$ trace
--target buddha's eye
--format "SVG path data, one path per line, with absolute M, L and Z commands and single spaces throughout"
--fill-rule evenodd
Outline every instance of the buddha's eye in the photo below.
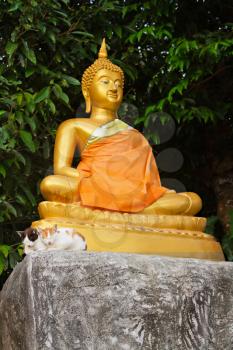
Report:
M 110 81 L 106 79 L 101 81 L 103 84 L 108 84 L 109 82 Z
M 118 87 L 116 88 L 121 87 L 121 83 L 118 79 L 116 82 L 115 80 L 115 86 Z

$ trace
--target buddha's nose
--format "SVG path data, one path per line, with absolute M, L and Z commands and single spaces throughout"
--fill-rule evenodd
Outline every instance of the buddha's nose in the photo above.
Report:
M 116 83 L 112 82 L 110 87 L 111 91 L 116 92 L 117 92 L 117 87 Z

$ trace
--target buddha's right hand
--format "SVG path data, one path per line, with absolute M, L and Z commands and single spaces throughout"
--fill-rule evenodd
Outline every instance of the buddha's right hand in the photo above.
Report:
M 77 169 L 70 167 L 61 167 L 63 168 L 55 169 L 55 175 L 61 175 L 69 177 L 78 178 L 80 177 L 80 174 Z

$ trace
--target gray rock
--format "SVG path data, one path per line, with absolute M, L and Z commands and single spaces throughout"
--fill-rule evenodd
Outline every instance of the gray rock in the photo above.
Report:
M 139 349 L 154 350 L 233 350 L 233 263 L 212 262 L 200 260 L 128 254 L 65 252 L 39 252 L 26 257 L 16 268 L 6 283 L 0 295 L 0 350 L 64 350 L 68 349 L 97 350 L 135 350 Z

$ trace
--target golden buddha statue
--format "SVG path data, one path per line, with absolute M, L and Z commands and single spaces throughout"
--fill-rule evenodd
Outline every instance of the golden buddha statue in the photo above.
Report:
M 42 220 L 33 223 L 33 227 L 45 227 L 53 225 L 73 227 L 87 239 L 87 250 L 94 251 L 112 251 L 162 254 L 175 256 L 207 258 L 218 260 L 224 260 L 220 246 L 213 237 L 204 233 L 206 218 L 193 217 L 201 210 L 202 202 L 198 195 L 191 192 L 177 193 L 161 186 L 160 177 L 150 145 L 140 132 L 119 119 L 117 113 L 123 98 L 124 75 L 122 70 L 108 59 L 105 40 L 103 40 L 99 53 L 99 57 L 84 73 L 82 79 L 82 90 L 86 104 L 86 112 L 91 114 L 89 118 L 75 118 L 67 120 L 59 126 L 56 137 L 54 153 L 54 174 L 43 179 L 40 186 L 42 195 L 47 200 L 39 204 L 39 212 Z M 73 158 L 76 148 L 80 150 L 81 158 L 77 168 L 72 167 Z

